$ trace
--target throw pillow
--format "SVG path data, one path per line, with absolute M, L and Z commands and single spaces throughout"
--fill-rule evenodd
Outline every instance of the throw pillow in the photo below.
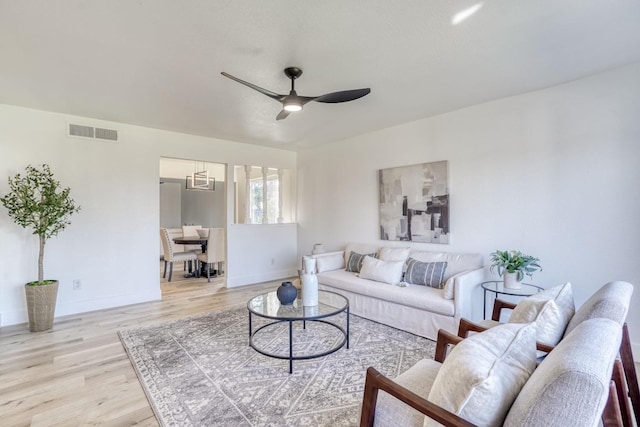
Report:
M 512 312 L 509 319 L 509 323 L 523 323 L 536 322 L 538 331 L 538 341 L 547 344 L 555 346 L 562 338 L 565 330 L 575 311 L 571 284 L 568 281 L 566 284 L 550 288 L 540 292 L 525 299 L 518 303 L 516 307 Z
M 317 272 L 321 273 L 325 271 L 329 271 L 344 268 L 344 259 L 342 251 L 338 252 L 326 253 L 325 254 L 314 256 L 316 259 L 316 264 Z
M 367 256 L 376 257 L 376 253 L 364 254 L 360 254 L 352 251 L 349 256 L 348 260 L 346 264 L 346 272 L 352 272 L 359 273 L 361 268 L 364 257 Z
M 379 259 L 386 261 L 406 261 L 409 256 L 410 248 L 400 248 L 384 247 L 380 249 L 379 255 Z
M 374 258 L 370 256 L 365 256 L 363 260 L 359 275 L 360 278 L 395 285 L 401 281 L 404 262 L 402 261 L 385 261 Z
M 536 324 L 504 324 L 467 338 L 454 347 L 442 365 L 433 383 L 427 400 L 479 426 L 501 426 L 513 402 L 536 367 Z M 441 425 L 429 418 L 425 418 L 424 426 L 429 427 Z
M 443 280 L 448 262 L 421 262 L 409 257 L 407 262 L 407 266 L 404 278 L 405 283 L 423 285 L 435 288 L 442 289 L 444 285 Z

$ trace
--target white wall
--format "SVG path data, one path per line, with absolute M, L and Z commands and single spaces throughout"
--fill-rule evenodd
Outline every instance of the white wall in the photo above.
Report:
M 0 105 L 0 195 L 8 191 L 7 177 L 23 171 L 27 164 L 47 163 L 64 186 L 70 186 L 72 197 L 82 206 L 82 211 L 73 217 L 70 227 L 48 242 L 45 255 L 45 278 L 57 278 L 60 282 L 56 316 L 77 313 L 152 300 L 160 299 L 158 250 L 159 244 L 159 157 L 188 158 L 229 164 L 230 171 L 236 163 L 295 169 L 297 154 L 292 152 L 122 124 L 105 122 L 89 119 L 4 105 Z M 0 326 L 26 322 L 23 284 L 37 278 L 37 238 L 13 223 L 0 205 Z M 240 271 L 233 268 L 236 258 L 245 259 L 252 254 L 234 252 L 234 245 L 229 245 L 227 279 L 233 282 L 238 275 L 245 284 L 245 278 L 253 273 L 263 276 L 282 271 L 295 271 L 297 259 L 294 252 L 288 260 L 279 258 L 279 265 L 264 265 L 248 260 Z M 289 253 L 297 238 L 295 230 L 272 231 L 272 239 L 266 243 L 248 232 L 238 236 L 230 229 L 228 239 L 241 238 L 256 251 Z M 67 122 L 100 126 L 119 130 L 119 143 L 113 143 L 66 137 Z M 73 279 L 82 280 L 82 290 L 72 291 Z M 233 204 L 228 203 L 227 219 L 232 219 Z M 226 195 L 234 193 L 230 187 Z
M 640 198 L 637 193 L 640 180 L 640 62 L 635 64 L 552 88 L 496 101 L 348 139 L 299 153 L 299 255 L 310 251 L 313 243 L 322 241 L 327 249 L 339 249 L 349 240 L 378 242 L 378 212 L 377 169 L 448 159 L 451 200 L 451 245 L 424 244 L 411 246 L 436 250 L 481 252 L 486 258 L 494 249 L 519 249 L 541 258 L 544 270 L 534 276 L 533 282 L 548 287 L 570 280 L 573 284 L 576 304 L 580 304 L 601 285 L 612 280 L 626 280 L 636 285 L 628 320 L 632 342 L 640 345 L 640 312 L 635 309 L 640 303 Z
M 228 243 L 228 252 L 242 254 L 245 256 L 239 256 L 229 259 L 228 269 L 236 273 L 227 279 L 227 286 L 232 287 L 268 281 L 297 275 L 297 223 L 288 224 L 267 224 L 263 225 L 241 224 L 233 224 L 228 227 L 229 238 Z

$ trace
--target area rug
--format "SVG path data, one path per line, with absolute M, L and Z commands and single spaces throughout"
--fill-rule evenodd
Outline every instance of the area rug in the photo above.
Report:
M 350 347 L 321 358 L 293 362 L 293 373 L 289 374 L 288 361 L 262 356 L 248 345 L 248 310 L 244 307 L 227 311 L 215 312 L 152 326 L 120 331 L 119 335 L 160 424 L 164 426 L 357 426 L 366 370 L 371 365 L 389 377 L 395 377 L 423 358 L 433 358 L 435 343 L 427 339 L 352 315 L 350 319 Z M 339 330 L 317 322 L 307 322 L 305 330 L 297 322 L 294 331 L 294 355 L 330 348 L 342 340 Z M 274 352 L 288 351 L 288 328 L 285 323 L 265 329 L 255 343 Z M 345 314 L 330 319 L 344 326 Z M 254 329 L 261 322 L 254 317 Z

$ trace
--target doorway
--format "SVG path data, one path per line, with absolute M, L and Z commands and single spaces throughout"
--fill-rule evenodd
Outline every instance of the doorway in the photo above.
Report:
M 226 164 L 161 157 L 159 167 L 159 216 L 160 228 L 166 228 L 171 238 L 182 236 L 182 226 L 199 226 L 203 228 L 224 228 L 226 232 L 227 217 L 226 194 Z M 173 281 L 177 278 L 184 279 L 183 263 L 174 263 L 174 270 Z M 160 266 L 164 264 L 163 260 L 164 254 L 161 240 L 159 240 Z M 186 249 L 180 245 L 175 245 L 175 252 L 181 252 Z M 162 278 L 164 272 L 160 271 L 161 283 L 167 282 L 166 278 Z M 205 276 L 204 282 L 208 281 Z

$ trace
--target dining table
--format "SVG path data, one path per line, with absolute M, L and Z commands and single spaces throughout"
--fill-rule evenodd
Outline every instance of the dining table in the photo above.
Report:
M 173 238 L 174 243 L 178 244 L 187 245 L 197 245 L 197 244 L 201 245 L 202 253 L 206 253 L 208 237 L 192 236 L 180 236 Z
M 207 247 L 208 237 L 194 236 L 179 236 L 173 238 L 174 243 L 178 244 L 187 245 L 195 245 L 200 244 L 202 249 L 202 253 L 206 253 Z M 206 276 L 209 265 L 203 263 L 200 273 L 201 275 Z M 217 277 L 217 270 L 211 269 L 210 273 L 210 277 Z M 185 277 L 198 277 L 195 273 L 190 273 L 185 275 Z M 193 270 L 197 270 L 197 267 Z

